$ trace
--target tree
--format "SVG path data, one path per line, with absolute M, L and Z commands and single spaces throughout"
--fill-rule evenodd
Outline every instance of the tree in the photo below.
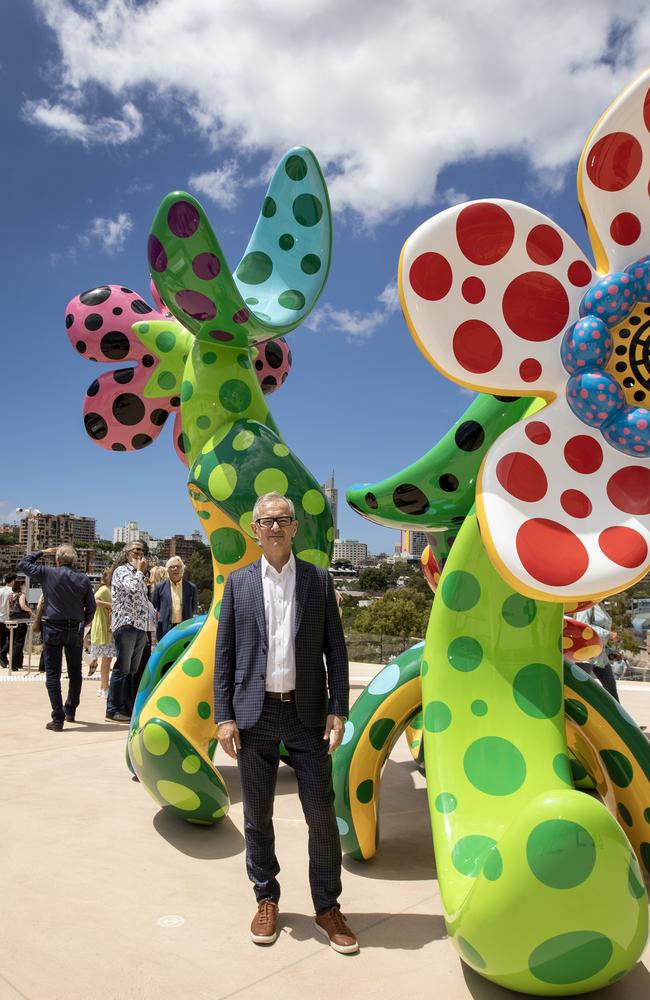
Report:
M 384 563 L 377 566 L 371 566 L 361 569 L 359 573 L 359 589 L 374 593 L 378 593 L 386 590 L 389 586 L 394 585 L 399 575 L 401 575 L 401 570 L 390 564 Z
M 197 543 L 196 547 L 189 558 L 185 574 L 186 578 L 196 585 L 199 593 L 199 605 L 206 612 L 211 603 L 213 594 L 213 572 L 210 548 L 202 543 Z
M 428 596 L 411 587 L 406 587 L 397 591 L 390 591 L 366 608 L 360 609 L 354 620 L 354 626 L 358 631 L 397 636 L 425 636 L 432 603 L 432 595 Z

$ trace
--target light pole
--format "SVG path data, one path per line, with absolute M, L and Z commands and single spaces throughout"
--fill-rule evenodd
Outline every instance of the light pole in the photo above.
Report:
M 27 528 L 26 555 L 29 556 L 32 550 L 32 518 L 42 514 L 39 509 L 32 507 L 18 507 L 15 509 L 20 518 L 26 518 Z M 30 622 L 28 637 L 28 670 L 31 670 L 31 663 L 33 632 Z M 26 577 L 26 593 L 27 599 L 29 602 L 29 594 L 30 582 L 29 577 Z M 10 640 L 10 645 L 13 646 L 13 631 Z

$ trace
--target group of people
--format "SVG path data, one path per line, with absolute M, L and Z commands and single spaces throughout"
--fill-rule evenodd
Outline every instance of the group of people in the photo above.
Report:
M 153 633 L 157 641 L 176 624 L 195 615 L 198 609 L 198 593 L 195 585 L 184 579 L 184 565 L 180 557 L 172 557 L 165 567 L 153 567 L 147 579 L 147 555 L 143 542 L 134 542 L 125 546 L 105 573 L 95 594 L 87 576 L 74 568 L 76 553 L 72 546 L 64 545 L 31 553 L 19 563 L 18 568 L 43 588 L 37 615 L 40 619 L 46 685 L 51 705 L 51 719 L 45 728 L 61 732 L 65 722 L 74 722 L 81 695 L 84 636 L 88 631 L 91 655 L 100 663 L 100 696 L 106 698 L 106 721 L 129 722 L 138 685 L 151 651 Z M 12 589 L 20 596 L 10 607 L 17 605 L 27 619 L 33 617 L 24 594 L 24 581 L 13 580 Z M 19 639 L 14 635 L 12 669 L 21 669 L 26 621 Z M 69 685 L 65 704 L 61 688 L 62 657 L 65 651 Z M 42 555 L 55 555 L 55 567 L 42 564 Z

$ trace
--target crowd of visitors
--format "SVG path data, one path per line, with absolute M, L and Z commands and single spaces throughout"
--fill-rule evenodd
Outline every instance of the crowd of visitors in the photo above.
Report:
M 27 602 L 26 579 L 9 573 L 0 589 L 0 666 L 16 672 L 23 668 L 25 641 L 30 623 L 36 635 L 41 637 L 42 651 L 39 669 L 44 672 L 51 709 L 51 720 L 45 728 L 61 732 L 65 722 L 74 722 L 81 695 L 83 654 L 85 648 L 90 659 L 88 677 L 99 667 L 100 679 L 98 697 L 106 699 L 106 718 L 108 722 L 129 723 L 139 683 L 153 647 L 157 641 L 177 624 L 198 612 L 198 594 L 195 585 L 184 579 L 185 566 L 179 557 L 172 557 L 165 566 L 148 566 L 148 551 L 145 543 L 135 542 L 126 545 L 104 573 L 94 593 L 88 575 L 74 568 L 76 553 L 72 545 L 32 552 L 18 563 L 18 569 L 43 590 L 35 615 Z M 64 703 L 61 686 L 63 653 L 67 664 L 68 692 Z M 42 555 L 55 556 L 55 567 L 44 565 Z

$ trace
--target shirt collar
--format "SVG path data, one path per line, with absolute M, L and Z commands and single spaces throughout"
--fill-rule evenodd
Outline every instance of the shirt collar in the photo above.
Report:
M 291 552 L 289 559 L 280 572 L 279 574 L 266 559 L 263 554 L 261 558 L 261 572 L 263 577 L 269 575 L 270 572 L 279 578 L 283 578 L 288 575 L 295 574 L 295 567 L 296 567 L 294 554 Z

